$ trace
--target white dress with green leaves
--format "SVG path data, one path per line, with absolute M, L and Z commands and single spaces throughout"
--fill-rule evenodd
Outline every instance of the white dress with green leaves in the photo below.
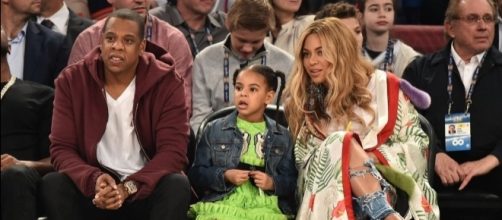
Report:
M 436 193 L 429 184 L 427 178 L 427 166 L 428 138 L 421 128 L 416 110 L 399 89 L 399 83 L 396 77 L 388 76 L 382 71 L 377 70 L 367 88 L 374 94 L 372 104 L 376 113 L 376 118 L 367 130 L 361 130 L 356 124 L 350 133 L 340 126 L 337 130 L 332 132 L 322 138 L 312 125 L 306 122 L 298 135 L 294 151 L 297 168 L 299 172 L 298 185 L 298 195 L 300 199 L 299 211 L 296 218 L 303 220 L 310 219 L 314 220 L 335 219 L 355 219 L 350 184 L 348 173 L 349 144 L 353 137 L 360 136 L 362 147 L 367 151 L 373 151 L 384 166 L 379 166 L 379 170 L 387 181 L 407 193 L 409 197 L 408 201 L 409 209 L 406 219 L 439 219 L 439 209 L 437 204 Z M 362 119 L 367 119 L 366 115 L 361 112 Z

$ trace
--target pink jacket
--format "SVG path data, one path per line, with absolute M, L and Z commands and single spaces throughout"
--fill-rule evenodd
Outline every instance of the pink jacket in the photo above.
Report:
M 97 145 L 105 131 L 108 117 L 108 111 L 104 92 L 103 69 L 103 62 L 100 56 L 100 49 L 96 48 L 82 60 L 65 68 L 55 81 L 56 86 L 52 124 L 52 130 L 50 135 L 51 145 L 50 151 L 52 163 L 57 170 L 69 176 L 85 196 L 90 197 L 95 194 L 95 185 L 97 177 L 107 171 L 99 166 L 96 154 Z M 187 165 L 186 148 L 188 142 L 189 126 L 184 94 L 183 79 L 174 72 L 173 59 L 160 48 L 164 55 L 157 58 L 151 53 L 145 52 L 138 64 L 136 75 L 136 87 L 133 112 L 134 123 L 140 144 L 148 159 L 146 165 L 139 171 L 127 178 L 138 182 L 138 191 L 132 199 L 141 199 L 146 197 L 152 192 L 160 178 L 167 174 L 180 172 Z

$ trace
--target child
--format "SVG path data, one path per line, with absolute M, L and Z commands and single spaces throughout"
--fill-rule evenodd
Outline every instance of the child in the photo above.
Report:
M 419 53 L 409 46 L 398 40 L 394 40 L 390 38 L 390 30 L 394 23 L 395 12 L 394 9 L 394 0 L 360 0 L 359 8 L 362 14 L 362 22 L 365 28 L 365 41 L 363 50 L 366 57 L 370 58 L 375 67 L 384 71 L 391 72 L 400 77 L 402 76 L 404 70 L 408 64 L 421 54 Z
M 231 105 L 233 101 L 233 95 L 229 75 L 235 71 L 248 65 L 257 64 L 267 65 L 276 70 L 289 74 L 293 61 L 293 57 L 277 47 L 265 41 L 266 34 L 272 29 L 274 16 L 273 10 L 267 0 L 237 0 L 232 6 L 227 16 L 226 25 L 230 33 L 225 40 L 207 47 L 198 54 L 194 61 L 192 84 L 193 98 L 193 113 L 190 123 L 194 131 L 198 131 L 198 127 L 203 119 L 212 112 Z
M 194 164 L 189 173 L 189 179 L 201 197 L 201 202 L 192 205 L 189 212 L 190 216 L 199 219 L 283 219 L 296 212 L 294 205 L 294 193 L 296 185 L 297 172 L 294 163 L 292 148 L 293 143 L 289 131 L 284 127 L 264 115 L 266 105 L 272 103 L 278 84 L 278 78 L 282 79 L 276 103 L 278 107 L 284 85 L 285 75 L 278 71 L 274 72 L 271 68 L 263 65 L 252 65 L 234 73 L 233 79 L 236 111 L 225 117 L 210 123 L 206 128 L 198 145 Z

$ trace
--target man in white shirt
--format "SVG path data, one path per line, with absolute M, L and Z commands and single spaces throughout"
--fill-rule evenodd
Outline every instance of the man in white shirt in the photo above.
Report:
M 31 15 L 40 13 L 40 2 L 33 0 L 10 0 L 8 1 L 1 1 L 1 23 L 6 33 L 10 40 L 11 48 L 11 53 L 7 58 L 13 75 L 20 79 L 32 81 L 53 87 L 53 81 L 59 73 L 66 65 L 70 49 L 69 45 L 64 39 L 63 35 L 54 32 L 30 20 Z
M 90 20 L 77 15 L 69 9 L 63 0 L 41 0 L 41 9 L 40 13 L 37 17 L 37 23 L 41 24 L 56 32 L 58 32 L 66 36 L 67 39 L 72 45 L 78 35 L 78 34 L 94 23 Z
M 430 108 L 420 112 L 430 121 L 439 139 L 437 145 L 435 156 L 435 169 L 438 179 L 435 189 L 439 192 L 449 192 L 470 191 L 492 193 L 502 196 L 502 168 L 500 164 L 502 160 L 502 133 L 500 129 L 502 125 L 502 100 L 498 94 L 502 94 L 502 53 L 492 46 L 497 18 L 496 7 L 493 0 L 450 0 L 450 4 L 446 12 L 444 27 L 451 41 L 443 50 L 417 59 L 409 64 L 402 77 L 431 95 L 432 101 Z M 449 136 L 447 128 L 449 124 L 458 123 L 459 117 L 463 117 L 462 130 L 457 126 L 456 135 L 463 135 L 461 139 Z M 471 213 L 478 217 L 478 213 Z M 457 142 L 462 139 L 462 143 Z

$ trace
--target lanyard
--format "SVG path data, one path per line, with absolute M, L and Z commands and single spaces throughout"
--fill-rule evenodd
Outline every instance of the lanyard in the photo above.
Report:
M 384 64 L 384 71 L 394 71 L 391 69 L 394 57 L 393 51 L 394 53 L 394 43 L 393 41 L 389 39 L 388 42 L 388 44 L 386 50 Z
M 466 114 L 469 110 L 470 106 L 472 103 L 472 95 L 474 87 L 477 81 L 477 78 L 479 73 L 479 69 L 481 68 L 487 53 L 485 53 L 485 54 L 480 61 L 480 62 L 474 71 L 472 78 L 471 84 L 468 91 L 466 98 L 466 108 L 465 112 Z M 450 53 L 450 60 L 448 66 L 448 83 L 447 90 L 449 98 L 448 113 L 448 115 L 450 115 L 453 102 L 452 97 L 453 86 L 452 83 L 452 73 L 454 61 L 453 57 Z
M 4 99 L 3 98 L 8 89 L 15 83 L 16 79 L 16 77 L 15 76 L 11 76 L 10 80 L 8 82 L 1 90 L 0 99 Z
M 223 68 L 224 66 L 224 101 L 225 103 L 229 103 L 229 52 L 225 50 L 224 57 Z M 264 54 L 261 58 L 261 63 L 262 65 L 266 65 L 266 57 Z
M 152 41 L 152 35 L 153 23 L 152 19 L 150 15 L 147 15 L 147 19 L 146 30 L 145 29 L 146 33 L 146 39 L 150 41 Z
M 194 48 L 195 52 L 194 56 L 200 52 L 199 48 L 198 47 L 196 42 L 196 38 L 194 33 L 188 26 L 187 30 L 188 29 L 192 44 Z M 213 43 L 213 37 L 208 26 L 207 28 L 206 26 L 205 30 L 206 34 L 206 38 L 209 43 L 209 45 L 212 45 Z

